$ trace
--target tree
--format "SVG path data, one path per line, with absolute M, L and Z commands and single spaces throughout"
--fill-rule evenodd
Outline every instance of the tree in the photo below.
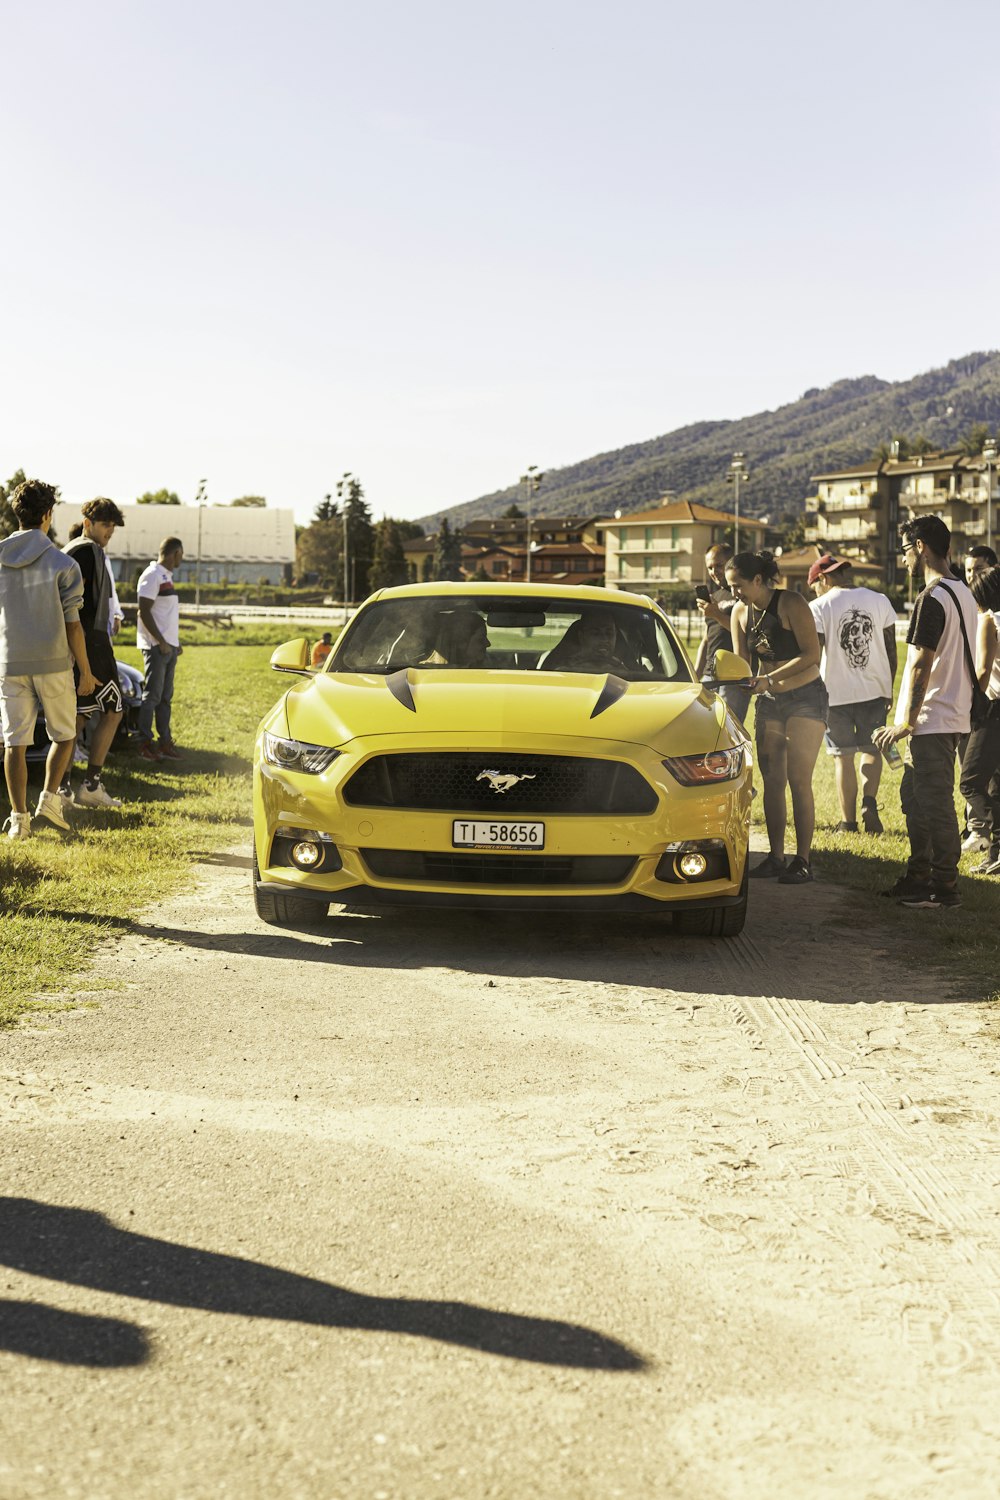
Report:
M 27 480 L 24 470 L 19 468 L 10 479 L 6 485 L 0 485 L 0 537 L 4 537 L 19 529 L 19 523 L 10 505 L 10 499 L 17 488 Z
M 960 447 L 963 454 L 969 457 L 975 457 L 981 454 L 985 443 L 990 437 L 990 430 L 987 424 L 979 422 L 972 425 L 960 440 Z
M 331 494 L 326 494 L 323 500 L 317 506 L 314 512 L 314 521 L 320 522 L 335 520 L 339 514 L 337 505 L 333 500 Z
M 395 525 L 402 542 L 425 536 L 424 528 L 419 522 L 404 520 L 396 518 Z
M 503 518 L 516 519 L 524 518 L 525 513 L 515 502 L 506 508 L 502 514 Z
M 405 584 L 408 580 L 408 570 L 402 543 L 396 522 L 391 518 L 386 517 L 376 524 L 374 532 L 373 559 L 369 574 L 369 588 L 373 590 Z
M 904 434 L 893 435 L 892 441 L 879 443 L 871 456 L 872 460 L 881 463 L 889 462 L 894 458 L 905 461 L 911 456 L 911 445 L 909 440 Z
M 264 496 L 251 495 L 247 495 L 234 499 L 229 503 L 230 507 L 241 508 L 262 508 L 266 507 L 266 500 Z
M 441 517 L 440 528 L 437 535 L 434 556 L 434 568 L 433 575 L 436 580 L 451 581 L 460 581 L 463 576 L 461 566 L 461 536 L 459 532 L 452 532 L 447 517 Z
M 374 542 L 374 531 L 369 508 L 364 499 L 364 490 L 360 479 L 348 471 L 343 474 L 337 485 L 337 494 L 342 507 L 341 514 L 346 516 L 348 555 L 350 577 L 347 581 L 347 598 L 352 601 L 365 598 L 369 591 L 369 572 L 372 562 Z
M 910 446 L 912 455 L 917 456 L 923 456 L 937 451 L 936 445 L 924 434 L 919 434 L 913 440 Z
M 307 574 L 317 576 L 325 588 L 338 589 L 342 583 L 342 527 L 338 518 L 329 520 L 315 521 L 309 526 L 301 529 L 296 541 L 296 572 L 300 577 Z
M 164 488 L 154 492 L 147 492 L 137 497 L 136 503 L 144 505 L 152 504 L 180 506 L 181 502 L 179 496 L 174 492 Z

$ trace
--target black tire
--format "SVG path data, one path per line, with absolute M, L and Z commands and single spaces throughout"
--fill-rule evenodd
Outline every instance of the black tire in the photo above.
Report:
M 302 928 L 318 923 L 327 915 L 328 909 L 320 902 L 291 894 L 286 895 L 258 888 L 259 871 L 256 857 L 254 853 L 252 874 L 254 906 L 257 916 L 266 923 L 284 928 Z
M 747 857 L 738 904 L 730 906 L 696 911 L 675 911 L 673 918 L 673 929 L 679 935 L 698 937 L 734 937 L 739 935 L 744 927 L 747 913 L 749 862 Z

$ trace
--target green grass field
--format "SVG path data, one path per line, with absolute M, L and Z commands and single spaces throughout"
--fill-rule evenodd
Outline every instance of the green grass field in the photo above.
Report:
M 229 642 L 187 649 L 178 664 L 173 729 L 188 758 L 182 763 L 151 765 L 124 754 L 108 762 L 108 787 L 126 801 L 123 810 L 75 814 L 81 836 L 65 843 L 54 830 L 42 832 L 23 844 L 0 840 L 0 1024 L 8 1024 L 27 1009 L 44 1007 L 86 969 L 98 939 L 130 925 L 136 914 L 195 875 L 200 860 L 250 839 L 250 762 L 256 725 L 287 683 L 268 669 L 269 648 L 284 636 L 289 627 L 269 627 L 270 642 L 234 648 Z M 880 801 L 887 832 L 881 839 L 833 832 L 839 820 L 831 759 L 821 752 L 815 779 L 818 824 L 814 858 L 820 878 L 859 892 L 858 917 L 884 925 L 887 940 L 907 944 L 916 962 L 931 965 L 984 995 L 995 990 L 997 917 L 1000 906 L 1000 881 L 977 876 L 962 880 L 964 908 L 933 917 L 903 911 L 893 903 L 869 898 L 893 881 L 905 860 L 906 844 L 898 800 L 898 779 L 886 771 Z M 119 647 L 122 660 L 142 665 L 135 648 Z M 96 979 L 89 977 L 80 983 L 93 988 Z M 252 911 L 248 879 L 247 914 Z M 979 858 L 966 856 L 967 868 Z

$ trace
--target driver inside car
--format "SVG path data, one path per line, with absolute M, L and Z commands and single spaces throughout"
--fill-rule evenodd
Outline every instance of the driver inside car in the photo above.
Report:
M 544 670 L 566 670 L 599 673 L 629 670 L 617 653 L 617 631 L 613 616 L 595 610 L 591 611 L 569 625 L 563 637 L 549 653 L 542 664 Z

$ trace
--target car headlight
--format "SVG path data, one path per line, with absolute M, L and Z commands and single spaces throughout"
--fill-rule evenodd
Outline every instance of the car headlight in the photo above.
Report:
M 689 786 L 710 784 L 735 779 L 743 769 L 745 754 L 743 746 L 737 746 L 730 749 L 715 751 L 697 755 L 666 758 L 662 763 L 682 785 Z
M 341 752 L 337 749 L 280 737 L 265 731 L 262 738 L 262 757 L 269 764 L 286 770 L 311 774 L 321 774 L 331 765 Z

